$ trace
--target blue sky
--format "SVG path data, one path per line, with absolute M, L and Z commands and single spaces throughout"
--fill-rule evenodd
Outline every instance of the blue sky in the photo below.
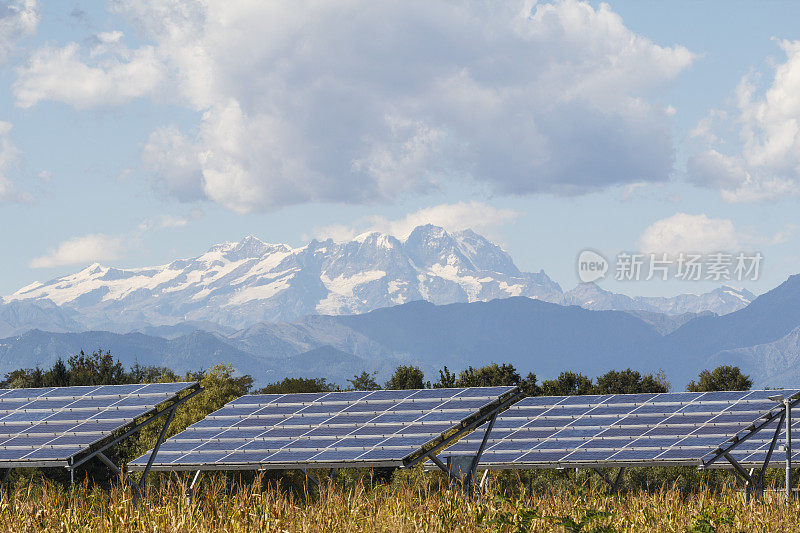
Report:
M 427 221 L 453 228 L 472 227 L 503 244 L 523 270 L 544 270 L 566 289 L 576 284 L 575 260 L 581 249 L 592 248 L 611 258 L 620 251 L 760 251 L 765 258 L 760 279 L 736 284 L 763 293 L 799 270 L 800 92 L 800 4 L 783 2 L 440 3 L 286 2 L 264 3 L 161 1 L 39 3 L 21 0 L 0 4 L 0 172 L 0 243 L 6 251 L 0 278 L 0 294 L 8 294 L 29 283 L 71 273 L 95 261 L 119 267 L 146 266 L 200 254 L 215 243 L 254 234 L 264 240 L 300 245 L 312 237 L 345 237 L 371 229 L 401 233 L 414 223 Z M 607 278 L 601 286 L 630 294 L 664 295 L 710 290 L 714 282 L 617 282 Z

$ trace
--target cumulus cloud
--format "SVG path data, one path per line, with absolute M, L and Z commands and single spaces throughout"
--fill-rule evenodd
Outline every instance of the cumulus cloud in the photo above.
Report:
M 3 63 L 14 48 L 19 40 L 27 36 L 34 34 L 40 21 L 40 17 L 35 0 L 11 0 L 13 1 L 0 3 L 0 63 Z
M 698 185 L 718 189 L 725 201 L 734 202 L 773 200 L 785 196 L 798 196 L 800 189 L 800 41 L 778 41 L 787 61 L 777 65 L 770 86 L 762 93 L 757 90 L 757 77 L 751 74 L 742 79 L 735 92 L 731 110 L 714 110 L 697 124 L 692 133 L 694 139 L 705 143 L 705 147 L 689 159 L 687 169 L 691 180 Z M 728 135 L 728 131 L 736 131 L 736 136 Z
M 656 221 L 643 232 L 638 241 L 639 249 L 647 253 L 663 253 L 674 254 L 695 252 L 706 253 L 725 251 L 731 252 L 744 251 L 752 251 L 756 248 L 785 242 L 790 239 L 797 227 L 793 224 L 789 224 L 771 236 L 758 235 L 754 231 L 735 227 L 733 220 L 721 218 L 711 218 L 704 214 L 693 215 L 685 213 L 676 213 L 675 215 Z
M 118 259 L 123 251 L 123 238 L 101 234 L 91 234 L 85 236 L 72 238 L 59 244 L 46 255 L 33 259 L 30 263 L 31 268 L 45 268 L 90 263 L 98 261 L 105 261 Z
M 694 215 L 683 213 L 676 213 L 675 215 L 657 221 L 648 227 L 639 238 L 639 249 L 644 252 L 676 254 L 682 252 L 711 252 L 740 250 L 740 237 L 731 220 L 725 219 L 711 218 L 704 214 Z
M 454 179 L 472 181 L 501 194 L 580 194 L 615 185 L 668 179 L 674 161 L 669 108 L 654 102 L 650 94 L 690 65 L 694 56 L 682 46 L 660 46 L 631 31 L 610 7 L 569 0 L 550 4 L 512 1 L 502 3 L 325 1 L 265 2 L 125 0 L 112 2 L 112 9 L 133 24 L 147 44 L 133 51 L 110 46 L 97 54 L 80 54 L 76 44 L 40 50 L 20 77 L 14 93 L 23 107 L 48 98 L 81 107 L 117 103 L 146 94 L 172 95 L 175 101 L 199 111 L 199 122 L 191 131 L 167 124 L 149 137 L 142 156 L 159 189 L 185 202 L 204 197 L 241 213 L 306 202 L 372 203 L 396 200 L 398 195 L 429 192 Z M 128 83 L 132 71 L 144 72 L 143 81 Z
M 319 228 L 315 232 L 315 237 L 320 239 L 331 238 L 338 241 L 352 240 L 356 235 L 369 231 L 377 231 L 405 239 L 416 226 L 431 224 L 453 231 L 468 229 L 490 236 L 499 228 L 515 220 L 521 214 L 516 211 L 509 209 L 496 208 L 481 202 L 459 202 L 452 204 L 443 204 L 424 208 L 408 214 L 402 218 L 392 220 L 378 215 L 363 218 L 350 225 L 337 224 Z
M 96 65 L 90 65 L 85 62 L 82 51 L 77 43 L 70 43 L 63 47 L 45 47 L 34 52 L 26 64 L 18 69 L 19 76 L 13 87 L 13 92 L 19 107 L 28 108 L 44 100 L 66 103 L 80 109 L 120 104 L 151 93 L 159 84 L 164 76 L 163 65 L 157 57 L 154 47 L 148 46 L 131 51 L 120 45 L 121 32 L 108 32 L 95 35 L 96 43 L 87 54 L 96 58 Z

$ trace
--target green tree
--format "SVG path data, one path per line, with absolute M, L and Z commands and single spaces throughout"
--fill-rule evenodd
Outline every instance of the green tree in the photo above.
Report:
M 753 382 L 748 375 L 744 375 L 737 366 L 722 365 L 716 368 L 712 372 L 706 369 L 701 372 L 698 377 L 698 382 L 692 380 L 687 387 L 687 391 L 694 392 L 721 391 L 731 390 L 736 391 L 749 390 L 752 386 Z
M 301 393 L 309 393 L 330 392 L 338 389 L 335 384 L 330 383 L 324 378 L 294 378 L 288 377 L 279 382 L 271 383 L 264 387 L 255 391 L 256 394 L 278 394 Z
M 69 369 L 69 385 L 74 386 L 97 385 L 115 385 L 128 383 L 128 376 L 120 362 L 114 359 L 109 350 L 105 352 L 99 349 L 88 356 L 82 351 L 68 359 Z
M 534 396 L 541 395 L 542 391 L 541 387 L 537 383 L 537 377 L 533 372 L 529 372 L 525 379 L 522 380 L 519 385 L 521 390 L 528 396 Z
M 462 387 L 478 387 L 501 386 L 515 386 L 520 384 L 521 378 L 513 365 L 492 363 L 492 364 L 477 368 L 470 367 L 460 372 L 455 386 Z
M 606 373 L 596 379 L 596 384 L 593 390 L 594 394 L 621 394 L 644 393 L 657 393 L 668 392 L 669 388 L 669 384 L 664 382 L 662 377 L 649 374 L 643 376 L 637 371 L 628 368 L 628 369 L 620 371 L 613 370 Z
M 152 366 L 142 366 L 136 363 L 131 368 L 127 375 L 127 380 L 131 383 L 145 383 L 168 382 L 173 382 L 178 381 L 178 376 L 174 371 L 166 367 Z M 200 379 L 189 379 L 187 375 L 187 380 L 192 381 L 197 381 Z
M 591 379 L 579 373 L 566 371 L 561 373 L 557 379 L 553 380 L 547 380 L 542 383 L 542 394 L 548 396 L 579 395 L 583 395 L 592 394 L 594 386 Z
M 443 370 L 439 370 L 440 377 L 439 381 L 433 384 L 433 388 L 452 388 L 456 386 L 457 376 L 449 370 L 447 366 L 444 366 Z
M 360 375 L 355 375 L 353 379 L 346 380 L 351 384 L 353 390 L 377 390 L 381 388 L 376 381 L 377 371 L 371 374 L 364 370 Z
M 69 386 L 70 382 L 70 377 L 69 372 L 62 358 L 58 358 L 52 369 L 45 373 L 43 377 L 43 382 L 44 386 L 59 387 Z
M 427 388 L 424 379 L 424 373 L 419 367 L 412 365 L 402 365 L 397 367 L 394 373 L 391 377 L 385 384 L 386 389 L 400 390 L 403 389 L 418 389 Z

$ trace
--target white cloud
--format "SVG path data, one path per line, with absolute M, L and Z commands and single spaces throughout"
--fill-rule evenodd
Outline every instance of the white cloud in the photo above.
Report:
M 41 101 L 48 100 L 65 103 L 81 109 L 120 104 L 151 93 L 161 82 L 164 77 L 163 63 L 157 58 L 155 48 L 147 46 L 131 51 L 118 44 L 122 32 L 108 32 L 96 35 L 96 43 L 89 52 L 89 56 L 94 57 L 96 64 L 91 66 L 85 62 L 78 43 L 70 43 L 63 47 L 57 48 L 46 46 L 36 51 L 24 66 L 18 69 L 18 78 L 13 87 L 13 92 L 19 107 L 29 108 Z
M 168 228 L 172 228 L 185 227 L 192 221 L 202 218 L 203 214 L 202 210 L 195 208 L 186 215 L 177 216 L 173 215 L 162 215 L 145 219 L 139 224 L 138 229 L 141 231 L 148 231 L 155 228 L 163 229 Z
M 757 90 L 756 77 L 752 75 L 744 76 L 736 90 L 731 111 L 714 110 L 697 124 L 691 135 L 696 139 L 705 142 L 707 146 L 691 157 L 688 163 L 689 176 L 694 183 L 719 190 L 724 200 L 732 202 L 771 200 L 800 194 L 800 41 L 779 41 L 779 46 L 786 55 L 786 61 L 776 66 L 771 85 L 760 95 Z M 736 131 L 736 137 L 728 135 L 727 131 Z
M 30 263 L 31 268 L 47 268 L 112 260 L 119 258 L 124 249 L 123 238 L 101 234 L 93 234 L 80 237 L 75 237 L 61 243 L 46 255 L 33 259 Z
M 3 63 L 14 48 L 19 40 L 36 32 L 40 17 L 35 0 L 13 0 L 9 2 L 0 4 L 0 63 Z
M 703 253 L 721 251 L 740 251 L 740 236 L 731 220 L 725 219 L 709 218 L 706 214 L 692 215 L 680 212 L 674 215 L 657 221 L 648 227 L 639 238 L 639 250 L 648 253 L 663 253 L 676 254 L 682 252 L 699 252 Z
M 771 236 L 763 236 L 748 228 L 737 228 L 730 219 L 708 217 L 704 214 L 693 215 L 684 213 L 676 213 L 675 215 L 656 221 L 643 232 L 638 241 L 639 250 L 648 253 L 666 253 L 674 255 L 683 252 L 688 253 L 692 252 L 707 253 L 723 251 L 734 252 L 754 251 L 758 248 L 788 242 L 798 227 L 793 224 L 788 224 Z
M 186 201 L 206 198 L 241 213 L 306 202 L 373 203 L 435 189 L 446 179 L 472 180 L 502 194 L 579 194 L 617 184 L 667 180 L 672 169 L 673 148 L 668 107 L 652 101 L 651 92 L 674 78 L 694 60 L 683 46 L 662 47 L 631 31 L 606 3 L 594 7 L 572 0 L 547 5 L 515 0 L 503 3 L 326 1 L 269 2 L 118 0 L 111 7 L 134 25 L 147 45 L 119 59 L 109 52 L 79 56 L 75 48 L 42 49 L 35 76 L 22 71 L 16 94 L 20 105 L 32 105 L 45 97 L 84 107 L 117 103 L 149 93 L 200 111 L 198 126 L 189 131 L 168 125 L 152 134 L 142 154 L 160 190 Z M 131 69 L 146 71 L 145 82 L 127 83 Z M 114 51 L 120 46 L 117 36 L 102 44 Z
M 378 215 L 362 218 L 350 226 L 338 224 L 316 229 L 314 237 L 321 239 L 332 238 L 337 241 L 351 240 L 357 235 L 369 231 L 377 231 L 405 239 L 416 226 L 431 224 L 442 227 L 450 231 L 469 229 L 491 237 L 497 229 L 511 222 L 521 214 L 511 209 L 499 209 L 480 202 L 460 202 L 453 204 L 443 204 L 424 208 L 408 214 L 400 219 L 392 220 Z

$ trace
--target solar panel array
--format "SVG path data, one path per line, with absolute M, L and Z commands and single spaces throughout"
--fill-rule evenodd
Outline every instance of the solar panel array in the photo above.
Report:
M 173 398 L 182 391 L 196 384 L 192 383 L 149 384 L 90 386 L 0 390 L 0 469 L 15 466 L 65 466 L 68 460 L 150 411 L 162 403 Z
M 492 468 L 529 468 L 562 466 L 679 465 L 699 466 L 711 457 L 716 449 L 731 437 L 746 431 L 757 419 L 766 413 L 779 410 L 781 405 L 767 399 L 777 392 L 788 395 L 798 391 L 738 391 L 695 393 L 684 392 L 653 394 L 630 394 L 591 396 L 529 397 L 515 404 L 498 417 L 480 462 L 481 466 Z M 763 430 L 732 453 L 733 457 L 743 463 L 763 462 L 777 423 L 770 424 L 773 431 Z M 447 449 L 443 455 L 475 455 L 484 433 L 479 429 Z M 772 461 L 780 461 L 781 457 L 776 453 Z
M 488 406 L 518 394 L 516 387 L 485 387 L 480 388 L 360 391 L 277 395 L 251 395 L 240 397 L 163 443 L 153 464 L 154 469 L 169 470 L 186 469 L 289 468 L 298 466 L 403 466 L 409 457 Z M 131 470 L 141 469 L 149 458 L 149 452 L 128 465 Z

